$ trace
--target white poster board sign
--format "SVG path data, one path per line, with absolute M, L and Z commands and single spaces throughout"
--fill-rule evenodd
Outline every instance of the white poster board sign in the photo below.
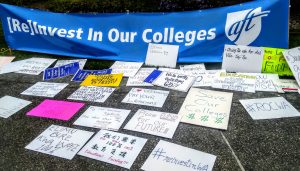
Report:
M 291 69 L 294 76 L 297 81 L 297 82 L 300 87 L 300 47 L 298 47 L 288 50 L 286 50 L 282 52 L 286 60 L 289 65 L 290 69 Z
M 87 86 L 82 86 L 78 89 L 72 94 L 67 98 L 69 99 L 83 101 L 98 102 L 102 103 L 105 102 L 108 97 L 112 94 L 115 89 L 116 88 L 106 87 L 105 87 Z
M 123 77 L 134 77 L 135 75 L 143 64 L 143 62 L 129 62 L 117 61 L 109 68 L 112 69 L 112 73 L 110 74 L 114 74 L 123 73 Z
M 37 83 L 27 89 L 20 94 L 25 95 L 38 96 L 47 97 L 53 97 L 66 87 L 69 84 L 65 83 L 60 83 L 42 82 L 37 82 Z
M 127 82 L 126 86 L 153 86 L 152 84 L 144 82 L 144 81 L 147 77 L 148 75 L 152 73 L 155 68 L 140 68 L 139 70 L 134 77 L 129 77 Z
M 5 96 L 1 98 L 0 99 L 0 117 L 5 118 L 7 118 L 16 113 L 23 108 L 32 103 L 29 101 L 18 98 L 17 98 L 10 96 Z
M 26 59 L 20 68 L 22 69 L 20 71 L 19 69 L 16 73 L 28 74 L 33 75 L 38 75 L 46 69 L 53 63 L 57 60 L 56 59 L 44 58 L 39 58 L 33 57 L 35 58 Z
M 54 67 L 57 67 L 73 63 L 78 62 L 79 62 L 80 69 L 83 69 L 87 61 L 87 59 L 77 59 L 73 60 L 58 60 L 55 65 Z

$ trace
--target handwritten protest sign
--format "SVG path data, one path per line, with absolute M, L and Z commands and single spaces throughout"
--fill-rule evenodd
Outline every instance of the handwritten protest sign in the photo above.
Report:
M 82 126 L 111 130 L 115 130 L 117 131 L 121 126 L 130 112 L 130 110 L 119 109 L 111 108 L 100 107 L 94 106 L 90 106 L 74 123 L 74 125 L 78 125 Z
M 256 73 L 254 73 L 249 75 L 253 75 L 256 76 L 256 83 L 255 90 L 258 91 L 273 92 L 277 92 L 277 90 L 274 82 L 279 79 L 278 75 L 276 74 L 268 74 Z
M 71 81 L 75 81 L 80 82 L 84 80 L 88 75 L 98 75 L 111 74 L 112 70 L 112 69 L 96 70 L 83 70 L 79 69 L 75 74 Z
M 60 66 L 59 67 L 49 68 L 44 71 L 43 80 L 48 80 L 52 79 L 61 78 L 66 76 L 75 74 L 79 69 L 79 62 L 75 62 L 77 63 L 72 63 Z
M 159 69 L 157 70 L 161 71 L 174 73 L 179 74 L 187 74 L 185 71 L 178 69 L 169 68 L 159 67 Z
M 79 64 L 79 68 L 82 69 L 84 68 L 85 64 L 87 61 L 87 59 L 77 59 L 73 60 L 58 60 L 55 65 L 54 67 L 58 67 L 69 64 L 78 62 Z
M 78 89 L 72 94 L 67 98 L 69 99 L 83 101 L 99 102 L 102 103 L 106 101 L 106 100 L 112 93 L 115 89 L 116 88 L 104 87 L 103 87 L 85 86 L 82 86 Z
M 193 171 L 197 170 L 202 171 L 212 171 L 216 158 L 214 155 L 188 148 L 183 146 L 160 140 L 149 156 L 146 161 L 143 165 L 141 169 L 148 171 L 159 171 L 157 170 L 166 171 Z
M 182 116 L 181 121 L 182 122 L 209 127 L 226 130 L 228 125 L 231 106 L 232 101 L 233 93 L 222 92 L 216 91 L 207 90 L 195 88 L 191 88 L 178 114 Z
M 288 117 L 293 117 L 300 116 L 300 114 L 285 98 L 281 97 L 274 97 L 270 98 L 252 99 L 250 99 L 240 100 L 240 102 L 246 110 L 254 120 L 265 119 L 283 118 Z
M 84 103 L 72 102 L 65 101 L 53 100 L 45 99 L 47 100 L 45 100 L 37 106 L 27 113 L 27 116 L 33 116 L 38 117 L 55 119 L 67 121 L 68 120 L 74 115 L 84 106 Z
M 21 69 L 16 72 L 19 73 L 35 75 L 38 75 L 51 65 L 53 63 L 57 60 L 56 59 L 44 58 L 28 58 L 30 59 L 23 60 L 23 62 L 20 68 Z
M 210 87 L 212 84 L 214 80 L 214 78 L 216 74 L 216 73 L 221 72 L 227 72 L 224 70 L 207 70 L 204 72 L 200 73 L 200 72 L 194 75 L 196 78 L 196 79 L 193 85 L 191 86 L 194 87 Z
M 290 69 L 291 69 L 294 76 L 299 86 L 300 86 L 300 47 L 298 47 L 288 50 L 282 52 L 286 60 L 289 65 Z
M 132 88 L 131 90 L 122 101 L 124 103 L 128 103 L 142 105 L 158 107 L 162 107 L 169 93 L 169 91 L 156 90 L 150 89 Z
M 159 136 L 168 138 L 172 138 L 179 123 L 180 119 L 179 115 L 175 114 L 162 112 L 154 111 L 139 109 L 131 119 L 126 125 L 124 129 L 136 131 Z
M 84 81 L 79 85 L 82 86 L 101 86 L 114 87 L 118 87 L 120 84 L 122 80 L 123 76 L 123 74 L 107 74 L 103 75 L 88 75 Z
M 292 92 L 297 92 L 298 89 L 299 91 L 299 87 L 296 80 L 286 79 L 277 79 L 274 83 L 276 88 L 279 93 Z
M 15 57 L 16 56 L 0 56 L 0 68 L 4 65 L 5 65 L 11 62 Z
M 0 98 L 0 117 L 5 118 L 7 118 L 16 113 L 23 108 L 31 104 L 31 102 L 26 100 L 21 99 L 10 96 L 2 96 L 4 97 Z
M 179 47 L 178 45 L 157 44 L 155 44 L 149 43 L 145 62 L 146 65 L 157 66 L 162 66 L 174 68 L 176 67 L 177 60 Z
M 37 83 L 27 89 L 23 92 L 20 94 L 25 95 L 38 96 L 49 97 L 53 97 L 57 94 L 69 84 L 63 83 L 59 83 L 41 82 L 37 82 Z
M 264 49 L 259 47 L 254 47 L 238 45 L 225 45 L 224 49 L 223 58 L 222 69 L 223 69 L 229 72 L 242 72 L 259 73 L 261 72 L 262 60 L 263 62 Z
M 63 158 L 71 160 L 81 148 L 89 139 L 94 133 L 77 129 L 54 125 L 52 125 L 49 127 L 30 143 L 24 148 L 31 150 L 46 154 Z
M 145 144 L 147 139 L 137 137 L 129 135 L 119 133 L 105 130 L 100 130 L 80 151 L 78 154 L 87 157 L 115 165 L 125 168 L 130 169 L 133 163 Z
M 273 48 L 264 48 L 264 58 L 262 68 L 262 73 L 275 73 L 279 75 L 280 76 L 293 76 L 293 75 L 282 53 L 285 49 Z
M 248 74 L 238 73 L 232 73 L 220 72 L 215 75 L 214 81 L 212 85 L 213 88 L 225 89 L 237 91 L 250 92 L 254 93 L 255 92 L 256 76 L 252 76 Z
M 198 63 L 200 64 L 184 65 L 179 65 L 180 69 L 180 70 L 184 71 L 186 75 L 196 76 L 197 75 L 205 72 L 206 70 L 204 63 Z
M 156 69 L 154 68 L 141 68 L 136 74 L 134 77 L 129 77 L 128 81 L 127 82 L 126 86 L 154 86 L 151 84 L 143 81 L 148 77 L 149 73 L 150 74 Z
M 112 69 L 112 73 L 114 74 L 123 73 L 123 76 L 126 77 L 134 77 L 135 75 L 143 64 L 143 62 L 127 62 L 117 61 L 109 68 Z

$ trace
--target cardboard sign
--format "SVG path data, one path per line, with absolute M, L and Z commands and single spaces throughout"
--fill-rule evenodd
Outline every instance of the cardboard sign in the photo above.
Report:
M 16 73 L 28 74 L 33 75 L 38 75 L 51 65 L 53 63 L 58 59 L 41 58 L 29 58 L 31 59 L 27 59 L 23 60 L 22 64 L 20 68 Z
M 204 126 L 214 128 L 226 130 L 228 125 L 231 106 L 232 101 L 233 93 L 222 92 L 193 88 L 191 88 L 178 114 L 182 116 L 181 122 L 187 123 Z
M 133 163 L 145 144 L 147 139 L 137 137 L 129 135 L 119 133 L 105 130 L 100 130 L 80 151 L 78 154 L 87 157 L 115 165 L 125 168 L 130 169 Z
M 81 148 L 89 139 L 94 133 L 77 129 L 54 125 L 52 125 L 49 127 L 36 138 L 29 144 L 25 147 L 27 149 L 50 155 L 59 157 L 71 160 Z
M 83 70 L 79 69 L 75 74 L 71 81 L 81 82 L 89 75 L 98 75 L 111 74 L 112 70 L 112 69 L 96 70 Z
M 177 45 L 158 44 L 155 44 L 149 43 L 145 62 L 146 65 L 157 66 L 161 66 L 175 68 L 176 66 L 178 54 L 179 46 Z
M 123 76 L 126 77 L 134 77 L 135 75 L 143 64 L 143 62 L 127 62 L 117 61 L 109 68 L 112 69 L 112 73 L 115 74 L 123 73 Z
M 0 56 L 0 68 L 5 65 L 12 62 L 15 57 L 16 56 Z
M 154 86 L 151 84 L 143 81 L 156 69 L 154 68 L 141 68 L 134 77 L 129 77 L 128 81 L 127 82 L 126 86 Z
M 82 86 L 101 86 L 114 87 L 118 87 L 120 84 L 122 80 L 123 76 L 123 74 L 108 74 L 104 75 L 88 75 L 84 81 L 79 85 Z
M 31 104 L 31 102 L 26 100 L 21 99 L 9 96 L 5 96 L 1 98 L 0 99 L 0 117 L 5 118 L 7 118 L 16 113 L 23 108 Z
M 130 110 L 119 109 L 100 107 L 94 106 L 90 106 L 74 123 L 74 125 L 78 125 L 88 127 L 90 127 L 102 129 L 113 130 L 117 131 L 130 113 Z
M 53 97 L 57 94 L 69 84 L 63 83 L 59 83 L 41 82 L 37 82 L 37 83 L 27 89 L 23 92 L 20 94 L 25 95 L 38 96 L 49 97 Z
M 106 101 L 106 100 L 112 93 L 115 89 L 116 88 L 105 87 L 101 87 L 85 86 L 81 86 L 80 88 L 76 90 L 73 94 L 68 97 L 68 99 L 83 101 L 98 102 L 102 103 Z
M 254 120 L 265 119 L 283 118 L 288 117 L 293 117 L 300 116 L 300 114 L 285 98 L 281 97 L 275 97 L 271 98 L 251 99 L 240 100 L 240 102 L 246 110 Z
M 238 45 L 225 45 L 224 49 L 223 58 L 222 69 L 226 70 L 228 72 L 242 72 L 259 73 L 261 72 L 262 60 L 263 62 L 264 49 L 259 47 L 254 47 Z
M 84 68 L 85 64 L 87 61 L 87 59 L 76 59 L 74 60 L 58 60 L 55 65 L 54 67 L 58 67 L 69 64 L 79 62 L 79 68 L 82 69 Z
M 286 79 L 277 79 L 274 83 L 276 88 L 279 93 L 292 92 L 296 92 L 300 89 L 298 85 L 296 80 Z
M 274 92 L 277 92 L 276 86 L 275 86 L 274 82 L 279 79 L 278 75 L 276 74 L 266 74 L 256 73 L 251 74 L 256 76 L 256 85 L 255 87 L 256 91 Z
M 79 62 L 74 63 L 68 64 L 62 66 L 51 68 L 49 68 L 44 71 L 43 80 L 48 80 L 52 79 L 61 78 L 66 76 L 75 74 L 79 69 Z
M 27 113 L 27 116 L 33 116 L 38 117 L 55 119 L 67 121 L 68 120 L 74 115 L 84 106 L 84 103 L 72 102 L 65 101 L 53 100 L 45 99 L 47 100 L 45 100 L 37 106 Z
M 142 105 L 158 107 L 162 107 L 169 93 L 169 91 L 156 90 L 150 89 L 132 88 L 131 90 L 122 101 L 124 103 L 128 103 Z
M 139 109 L 131 119 L 126 125 L 124 128 L 125 129 L 155 135 L 168 138 L 172 138 L 179 123 L 180 119 L 179 115 L 175 114 L 162 112 L 154 111 Z
M 143 165 L 141 169 L 148 171 L 193 171 L 197 170 L 202 171 L 212 171 L 217 156 L 189 148 L 183 146 L 160 140 L 149 156 L 146 161 Z
M 248 74 L 238 73 L 232 73 L 220 72 L 215 75 L 214 81 L 212 85 L 213 88 L 225 89 L 229 90 L 238 91 L 249 92 L 253 93 L 255 92 L 256 76 L 252 76 Z
M 262 73 L 275 73 L 279 75 L 280 76 L 293 76 L 293 75 L 282 53 L 285 49 L 273 48 L 264 48 L 264 58 L 262 68 Z
M 214 80 L 216 73 L 221 72 L 227 72 L 224 70 L 206 70 L 206 71 L 201 73 L 201 72 L 198 73 L 193 76 L 196 76 L 196 80 L 195 80 L 193 85 L 191 86 L 194 87 L 210 87 L 212 84 Z
M 299 86 L 300 86 L 300 47 L 297 47 L 292 49 L 284 51 L 283 50 L 283 54 L 286 60 L 289 65 L 290 69 L 291 69 L 294 76 Z

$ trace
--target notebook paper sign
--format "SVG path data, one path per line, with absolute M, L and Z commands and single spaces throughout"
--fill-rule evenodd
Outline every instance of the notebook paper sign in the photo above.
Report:
M 114 87 L 118 87 L 120 84 L 122 80 L 123 76 L 123 74 L 107 74 L 103 75 L 88 75 L 84 81 L 79 85 L 82 86 L 101 86 Z
M 48 97 L 54 97 L 56 95 L 68 85 L 67 83 L 60 83 L 42 82 L 37 82 L 37 83 L 27 89 L 23 92 L 20 94 L 25 95 L 37 96 Z
M 79 62 L 79 68 L 82 69 L 84 68 L 85 64 L 87 61 L 87 59 L 76 59 L 74 60 L 58 60 L 55 65 L 54 67 L 57 67 L 65 65 L 72 63 L 74 63 Z
M 177 45 L 158 44 L 155 44 L 149 43 L 145 62 L 146 65 L 155 66 L 159 66 L 175 68 L 176 66 L 179 48 L 179 46 Z
M 189 148 L 183 146 L 160 140 L 147 159 L 143 165 L 141 169 L 147 171 L 212 171 L 217 156 L 203 152 Z
M 294 76 L 299 86 L 300 86 L 300 47 L 297 47 L 292 49 L 284 51 L 283 50 L 283 54 L 286 60 L 289 65 L 290 69 L 291 69 Z
M 112 69 L 96 70 L 83 70 L 79 69 L 75 74 L 71 81 L 81 82 L 89 75 L 100 75 L 111 74 L 112 70 Z
M 86 86 L 82 86 L 78 89 L 72 94 L 67 98 L 69 99 L 83 101 L 98 102 L 102 103 L 105 102 L 108 97 L 112 94 L 115 89 L 115 88 L 108 87 L 104 87 Z
M 49 68 L 44 71 L 43 80 L 48 80 L 52 79 L 61 78 L 66 76 L 75 74 L 79 69 L 79 62 L 74 63 L 68 64 L 62 66 L 51 68 Z
M 117 61 L 109 68 L 112 69 L 112 73 L 115 74 L 123 73 L 123 76 L 126 77 L 134 77 L 135 75 L 143 64 L 143 62 L 127 62 Z
M 264 53 L 264 49 L 259 47 L 254 47 L 238 45 L 225 45 L 224 49 L 223 58 L 222 69 L 226 70 L 228 72 L 236 72 L 261 73 L 261 69 L 263 58 Z
M 9 96 L 5 96 L 1 98 L 0 99 L 0 117 L 5 118 L 7 118 L 16 113 L 20 110 L 32 103 L 31 102 L 26 100 L 21 99 Z

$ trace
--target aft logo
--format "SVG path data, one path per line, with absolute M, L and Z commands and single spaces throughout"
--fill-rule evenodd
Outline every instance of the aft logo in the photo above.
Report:
M 225 29 L 226 34 L 229 39 L 236 44 L 241 45 L 248 45 L 255 41 L 256 39 L 259 35 L 261 31 L 262 25 L 262 17 L 266 17 L 271 12 L 269 11 L 261 11 L 261 7 L 259 7 L 255 9 L 249 9 L 247 10 L 230 13 L 227 14 L 227 19 Z

